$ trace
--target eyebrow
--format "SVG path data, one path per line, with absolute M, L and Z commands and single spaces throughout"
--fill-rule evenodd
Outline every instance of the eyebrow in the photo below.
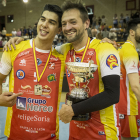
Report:
M 49 20 L 54 22 L 57 23 L 57 21 L 52 19 L 49 19 Z M 43 16 L 39 17 L 45 19 L 47 19 Z
M 73 19 L 67 20 L 70 21 L 77 20 L 75 18 Z M 64 22 L 66 21 L 62 21 L 62 23 Z

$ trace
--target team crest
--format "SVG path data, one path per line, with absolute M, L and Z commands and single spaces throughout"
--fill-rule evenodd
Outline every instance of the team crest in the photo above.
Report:
M 77 62 L 81 62 L 81 60 L 78 56 L 75 61 Z
M 50 74 L 47 78 L 47 79 L 49 82 L 56 81 L 56 74 Z
M 19 79 L 23 79 L 25 76 L 25 72 L 22 70 L 18 70 L 16 73 L 16 74 L 18 78 Z
M 112 70 L 114 68 L 119 66 L 118 63 L 117 57 L 115 55 L 111 54 L 107 57 L 106 61 L 106 65 Z
M 42 62 L 40 58 L 37 58 L 37 65 L 39 66 Z
M 69 78 L 71 74 L 71 73 L 67 68 L 67 74 Z

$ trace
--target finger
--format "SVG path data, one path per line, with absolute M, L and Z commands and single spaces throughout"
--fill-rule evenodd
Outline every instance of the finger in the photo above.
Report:
M 14 94 L 8 98 L 10 99 L 8 100 L 12 100 L 17 98 L 17 97 L 22 95 L 24 93 L 16 93 L 18 94 Z
M 14 94 L 11 92 L 5 92 L 3 93 L 2 94 L 2 95 L 7 96 L 12 96 Z
M 24 41 L 24 39 L 22 38 L 18 38 L 18 41 L 17 39 L 16 44 L 18 44 L 22 41 Z
M 8 47 L 10 51 L 12 50 L 11 47 L 10 42 L 8 42 Z
M 11 43 L 13 47 L 15 49 L 16 49 L 15 42 L 13 39 Z

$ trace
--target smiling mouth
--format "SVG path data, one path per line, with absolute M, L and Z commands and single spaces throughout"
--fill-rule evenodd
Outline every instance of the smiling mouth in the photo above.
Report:
M 47 35 L 49 32 L 42 30 L 40 30 L 40 34 L 43 36 Z

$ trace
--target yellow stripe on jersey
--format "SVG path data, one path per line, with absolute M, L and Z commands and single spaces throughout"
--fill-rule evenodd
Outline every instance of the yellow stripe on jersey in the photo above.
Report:
M 137 123 L 136 118 L 136 116 L 134 115 L 130 115 L 129 117 L 128 115 L 129 123 L 130 133 L 131 137 L 138 137 L 138 133 L 137 126 L 136 121 Z
M 26 41 L 24 41 L 17 45 L 16 46 L 16 50 L 11 49 L 13 50 L 11 52 L 9 49 L 7 53 L 6 50 L 3 54 L 3 56 L 9 58 L 10 56 L 10 59 L 7 59 L 12 61 L 8 63 L 11 63 L 12 67 L 10 74 L 9 81 L 9 92 L 13 92 L 14 88 L 14 76 L 13 72 L 14 74 L 13 68 L 13 64 L 16 57 L 20 52 L 25 50 L 29 48 L 31 48 L 31 46 L 27 44 L 30 44 L 30 41 L 29 43 L 30 40 Z M 8 137 L 10 136 L 11 122 L 13 112 L 12 107 L 8 107 L 7 112 L 6 122 L 4 134 Z
M 61 61 L 61 67 L 60 76 L 59 85 L 58 100 L 57 106 L 56 121 L 56 138 L 59 139 L 59 116 L 58 118 L 59 107 L 61 96 L 62 86 L 63 82 L 62 84 L 64 72 L 64 64 L 63 66 L 64 62 L 64 58 L 63 55 L 61 55 L 54 49 L 52 53 L 53 56 L 58 57 L 59 54 L 59 58 Z

